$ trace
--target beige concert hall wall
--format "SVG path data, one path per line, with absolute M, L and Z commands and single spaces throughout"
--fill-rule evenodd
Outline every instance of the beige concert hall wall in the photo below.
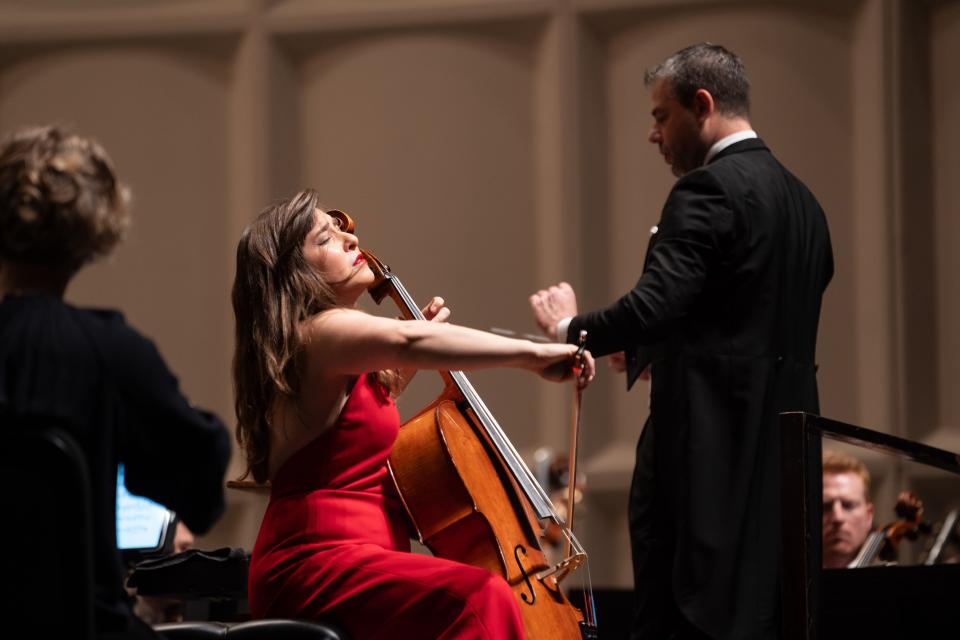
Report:
M 753 83 L 753 125 L 775 154 L 816 192 L 829 218 L 837 271 L 826 296 L 817 351 L 823 415 L 959 451 L 956 382 L 960 373 L 957 199 L 960 96 L 954 68 L 960 56 L 960 3 L 898 0 L 695 1 L 643 0 L 5 0 L 0 3 L 0 131 L 29 123 L 62 122 L 103 141 L 134 193 L 134 227 L 114 257 L 85 271 L 67 292 L 79 304 L 117 307 L 158 345 L 191 400 L 233 422 L 229 369 L 233 330 L 229 299 L 236 239 L 261 207 L 306 185 L 319 188 L 325 203 L 354 215 L 362 243 L 390 265 L 418 301 L 441 294 L 453 309 L 453 321 L 476 327 L 533 331 L 525 298 L 538 288 L 565 278 L 575 285 L 584 308 L 605 304 L 631 286 L 640 272 L 646 242 L 674 178 L 646 138 L 651 121 L 642 72 L 682 46 L 704 39 L 723 43 L 743 56 Z M 581 442 L 586 490 L 576 529 L 589 553 L 594 586 L 627 587 L 630 583 L 625 507 L 636 439 L 648 411 L 644 383 L 626 394 L 623 379 L 604 367 L 585 397 Z M 532 464 L 537 450 L 566 451 L 571 391 L 512 370 L 471 374 L 473 382 L 521 452 Z M 892 519 L 891 500 L 902 486 L 924 491 L 937 508 L 949 506 L 957 484 L 867 452 L 865 458 L 878 479 L 878 520 Z M 200 546 L 252 546 L 265 502 L 263 494 L 229 490 L 227 514 Z M 439 378 L 425 371 L 399 405 L 406 418 L 439 392 Z M 230 478 L 244 470 L 235 451 Z

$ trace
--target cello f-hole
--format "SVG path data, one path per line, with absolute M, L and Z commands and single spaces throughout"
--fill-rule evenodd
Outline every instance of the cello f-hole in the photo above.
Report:
M 514 550 L 515 560 L 530 594 L 529 596 L 525 593 L 521 593 L 520 595 L 523 602 L 529 605 L 533 605 L 536 601 L 536 594 L 527 572 L 520 557 L 521 553 L 526 557 L 526 552 L 522 545 L 517 545 Z

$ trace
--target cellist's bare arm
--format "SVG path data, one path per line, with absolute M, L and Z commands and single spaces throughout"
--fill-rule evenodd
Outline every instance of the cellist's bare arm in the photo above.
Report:
M 446 306 L 443 298 L 436 296 L 421 310 L 425 319 L 432 322 L 446 322 L 449 318 L 451 314 L 450 308 Z M 398 370 L 399 380 L 397 387 L 394 391 L 394 395 L 400 395 L 409 383 L 410 383 L 417 372 L 417 368 L 403 368 Z
M 309 367 L 324 376 L 341 375 L 356 375 L 372 371 L 391 369 L 471 370 L 494 367 L 524 368 L 535 372 L 547 379 L 558 381 L 571 377 L 573 357 L 577 350 L 575 345 L 553 343 L 541 344 L 525 340 L 517 340 L 452 324 L 417 320 L 396 320 L 374 316 L 351 309 L 334 309 L 318 315 L 305 322 L 306 353 Z M 592 357 L 586 354 L 584 365 L 584 381 L 591 379 L 595 371 Z

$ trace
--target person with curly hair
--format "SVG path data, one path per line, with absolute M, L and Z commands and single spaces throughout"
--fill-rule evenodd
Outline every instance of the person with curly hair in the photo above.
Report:
M 119 312 L 78 308 L 64 300 L 65 290 L 78 269 L 115 248 L 128 224 L 128 189 L 117 179 L 111 159 L 97 142 L 53 126 L 18 129 L 0 142 L 0 415 L 4 424 L 27 423 L 57 424 L 81 445 L 89 469 L 94 543 L 94 625 L 100 638 L 152 637 L 152 631 L 133 617 L 123 583 L 125 574 L 116 546 L 115 513 L 117 465 L 124 463 L 127 488 L 175 510 L 192 531 L 207 532 L 224 510 L 223 479 L 230 452 L 229 437 L 219 418 L 190 405 L 152 342 L 130 327 Z

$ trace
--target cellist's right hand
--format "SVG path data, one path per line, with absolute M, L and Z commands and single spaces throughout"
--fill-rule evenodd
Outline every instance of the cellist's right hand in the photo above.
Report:
M 544 344 L 537 344 L 533 362 L 530 368 L 536 372 L 543 378 L 550 381 L 561 382 L 572 379 L 575 374 L 575 369 L 579 369 L 578 385 L 582 390 L 594 379 L 596 371 L 594 358 L 589 351 L 584 351 L 579 360 L 575 357 L 578 351 L 577 345 L 558 343 L 546 343 Z

